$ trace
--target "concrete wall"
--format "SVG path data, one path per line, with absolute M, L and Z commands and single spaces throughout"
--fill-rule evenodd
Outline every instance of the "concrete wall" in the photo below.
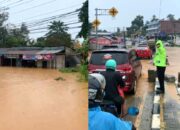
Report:
M 56 55 L 55 59 L 56 61 L 55 60 L 56 67 L 57 69 L 62 68 L 66 67 L 65 66 L 65 55 Z

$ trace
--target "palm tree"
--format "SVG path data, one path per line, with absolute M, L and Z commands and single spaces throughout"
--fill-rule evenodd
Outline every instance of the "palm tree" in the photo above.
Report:
M 67 30 L 68 32 L 68 28 L 63 22 L 59 21 L 54 21 L 50 23 L 52 24 L 50 26 L 49 24 L 48 30 L 49 28 L 49 32 L 46 35 L 46 45 L 49 46 L 71 46 L 71 36 L 72 35 L 68 34 Z
M 49 24 L 48 30 L 49 28 L 49 33 L 48 31 L 47 36 L 60 35 L 61 35 L 65 33 L 67 33 L 68 29 L 69 28 L 65 25 L 64 24 L 63 22 L 59 21 L 54 21 L 50 23 L 52 24 L 50 26 Z

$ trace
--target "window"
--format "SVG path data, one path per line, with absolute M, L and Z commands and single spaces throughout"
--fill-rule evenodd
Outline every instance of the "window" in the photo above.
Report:
M 97 65 L 105 65 L 105 64 L 107 60 L 112 58 L 112 59 L 116 60 L 117 64 L 118 65 L 119 65 L 123 64 L 128 63 L 128 53 L 126 52 L 119 52 L 110 51 L 106 52 L 97 52 L 93 53 L 90 60 L 90 64 Z

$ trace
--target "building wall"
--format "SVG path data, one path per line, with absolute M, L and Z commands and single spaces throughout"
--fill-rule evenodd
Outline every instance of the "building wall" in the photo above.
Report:
M 55 59 L 56 59 L 55 65 L 56 67 L 55 68 L 59 69 L 60 68 L 64 68 L 65 66 L 65 55 L 56 55 Z
M 180 33 L 180 21 L 160 21 L 160 31 L 162 32 L 166 32 L 164 33 L 169 34 Z

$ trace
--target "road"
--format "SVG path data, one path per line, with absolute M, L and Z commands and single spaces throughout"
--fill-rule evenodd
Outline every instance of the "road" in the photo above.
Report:
M 149 93 L 151 93 L 154 91 L 153 84 L 148 82 L 148 69 L 153 69 L 155 70 L 156 68 L 150 64 L 149 65 L 149 60 L 142 60 L 143 69 L 142 70 L 142 75 L 138 82 L 137 91 L 138 92 L 134 95 L 132 95 L 126 94 L 126 104 L 127 108 L 130 106 L 135 106 L 139 108 L 140 112 L 140 114 L 136 117 L 127 117 L 124 119 L 133 121 L 138 128 L 142 120 L 142 110 L 148 106 L 144 106 L 146 100 Z M 176 47 L 167 47 L 167 53 L 170 64 L 171 65 L 166 68 L 166 74 L 170 75 L 174 75 L 177 79 L 178 73 L 179 71 L 180 73 L 180 66 L 179 68 L 180 62 L 179 55 L 178 53 L 180 52 L 180 48 Z M 168 84 L 170 83 L 166 84 L 166 96 L 164 97 L 169 97 L 165 99 L 165 102 L 169 101 L 171 98 L 171 102 L 173 100 L 177 102 L 179 102 L 180 98 L 179 96 L 177 96 L 176 90 L 174 86 L 174 84 Z M 180 117 L 178 118 L 179 120 L 180 118 Z M 176 109 L 175 107 L 174 109 Z
M 0 67 L 0 126 L 0 130 L 83 130 L 87 129 L 87 93 L 87 83 L 80 82 L 76 81 L 78 80 L 77 74 L 62 74 L 56 70 L 42 69 L 20 68 L 12 68 Z M 54 80 L 59 77 L 62 80 Z

